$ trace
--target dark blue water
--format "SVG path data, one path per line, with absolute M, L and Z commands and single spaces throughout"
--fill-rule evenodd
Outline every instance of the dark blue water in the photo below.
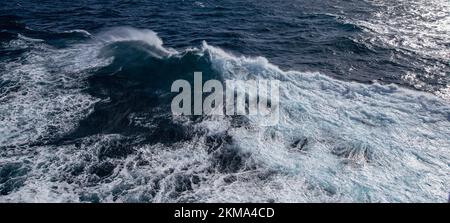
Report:
M 0 4 L 0 163 L 0 201 L 162 202 L 255 201 L 300 202 L 382 202 L 445 202 L 449 188 L 450 108 L 448 102 L 450 98 L 450 4 L 446 0 L 416 1 L 274 1 L 90 1 L 70 2 L 40 1 L 7 1 Z M 204 79 L 239 80 L 258 78 L 277 79 L 281 81 L 281 124 L 268 128 L 261 128 L 257 121 L 247 117 L 196 117 L 174 118 L 170 111 L 171 94 L 170 85 L 177 79 L 191 80 L 194 71 L 203 71 Z
M 163 40 L 166 46 L 181 49 L 199 45 L 204 40 L 211 44 L 240 54 L 254 56 L 263 56 L 282 68 L 309 71 L 319 71 L 338 78 L 368 82 L 376 80 L 404 84 L 410 86 L 415 85 L 401 78 L 408 73 L 416 73 L 418 79 L 437 87 L 445 87 L 448 81 L 448 32 L 433 31 L 433 26 L 443 27 L 443 31 L 448 31 L 448 17 L 445 13 L 448 6 L 444 1 L 417 9 L 414 5 L 406 5 L 402 2 L 378 4 L 368 1 L 286 1 L 274 4 L 270 1 L 121 1 L 84 1 L 65 3 L 49 1 L 36 2 L 30 1 L 7 1 L 2 8 L 2 15 L 18 16 L 2 18 L 8 34 L 21 32 L 31 37 L 42 38 L 57 46 L 71 39 L 70 35 L 60 36 L 53 34 L 76 29 L 82 29 L 92 33 L 96 33 L 111 27 L 122 26 L 150 29 L 158 33 Z M 419 45 L 428 40 L 443 52 L 440 58 L 419 54 L 428 49 L 409 50 L 401 45 Z M 406 34 L 398 30 L 409 24 L 408 17 L 416 18 L 418 23 L 425 23 L 432 33 L 422 27 L 412 28 L 412 40 L 410 44 Z M 379 22 L 389 27 L 391 33 L 369 33 Z M 394 46 L 386 46 L 371 40 L 371 38 L 383 39 L 383 34 L 387 40 L 394 39 Z M 428 66 L 439 66 L 436 71 L 427 71 Z M 372 24 L 359 23 L 374 20 Z M 427 12 L 437 15 L 421 15 Z M 431 39 L 426 39 L 426 34 L 430 34 Z

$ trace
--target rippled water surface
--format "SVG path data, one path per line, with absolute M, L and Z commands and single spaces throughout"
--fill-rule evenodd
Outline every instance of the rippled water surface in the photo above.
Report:
M 267 1 L 187 1 L 99 1 L 89 0 L 64 3 L 52 1 L 13 1 L 2 2 L 0 9 L 0 201 L 9 202 L 320 202 L 446 202 L 450 186 L 450 4 L 447 0 L 398 0 L 390 1 L 372 0 L 326 1 L 292 0 L 279 2 Z M 194 71 L 202 71 L 204 79 L 243 80 L 263 78 L 280 80 L 280 124 L 270 127 L 261 127 L 261 120 L 245 116 L 207 117 L 173 117 L 170 111 L 172 81 L 179 79 L 192 80 Z

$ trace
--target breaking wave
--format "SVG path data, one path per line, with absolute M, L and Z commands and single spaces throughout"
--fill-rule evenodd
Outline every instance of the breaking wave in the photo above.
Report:
M 365 202 L 446 201 L 449 183 L 450 107 L 447 101 L 432 94 L 402 88 L 396 85 L 368 84 L 340 81 L 315 72 L 283 71 L 263 57 L 237 56 L 204 42 L 201 46 L 180 50 L 164 48 L 162 40 L 153 31 L 123 27 L 93 35 L 77 31 L 64 33 L 76 35 L 83 34 L 84 38 L 64 48 L 55 48 L 45 42 L 22 37 L 11 40 L 8 44 L 9 49 L 29 49 L 17 60 L 2 64 L 0 101 L 0 134 L 0 201 L 89 202 L 334 202 Z M 280 124 L 270 127 L 262 127 L 258 119 L 242 116 L 208 117 L 173 117 L 170 112 L 171 84 L 176 79 L 193 80 L 193 71 L 202 71 L 204 79 L 230 80 L 275 79 L 280 81 Z

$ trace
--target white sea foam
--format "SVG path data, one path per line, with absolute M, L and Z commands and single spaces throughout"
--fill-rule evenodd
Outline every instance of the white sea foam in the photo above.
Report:
M 450 180 L 448 164 L 450 160 L 449 147 L 450 149 L 450 106 L 447 102 L 431 94 L 418 92 L 401 88 L 395 85 L 363 84 L 338 81 L 317 73 L 304 73 L 293 71 L 284 72 L 263 58 L 254 58 L 238 57 L 228 54 L 217 48 L 204 44 L 204 50 L 209 52 L 214 67 L 230 79 L 246 79 L 254 77 L 273 78 L 281 81 L 280 95 L 281 123 L 273 128 L 259 129 L 237 128 L 228 132 L 240 143 L 242 149 L 251 152 L 256 160 L 266 164 L 269 169 L 279 169 L 295 178 L 302 175 L 302 180 L 325 182 L 332 187 L 338 188 L 344 200 L 363 201 L 445 201 Z M 307 151 L 299 151 L 290 147 L 293 141 L 308 138 Z M 258 127 L 258 120 L 254 120 L 254 126 Z
M 154 56 L 163 57 L 169 56 L 177 53 L 177 51 L 173 49 L 163 47 L 163 42 L 157 35 L 154 31 L 146 29 L 137 29 L 130 27 L 117 27 L 119 28 L 114 28 L 106 31 L 98 35 L 98 39 L 105 42 L 110 43 L 115 42 L 138 41 L 143 42 L 153 47 L 158 52 L 152 51 L 148 51 L 148 53 Z
M 79 145 L 62 145 L 57 148 L 46 146 L 34 147 L 35 153 L 2 158 L 2 162 L 20 162 L 31 168 L 24 185 L 5 196 L 0 196 L 1 201 L 87 201 L 98 200 L 106 202 L 134 202 L 138 201 L 171 202 L 175 201 L 220 202 L 228 201 L 241 202 L 257 201 L 300 202 L 403 202 L 407 201 L 426 202 L 446 202 L 449 183 L 450 141 L 450 106 L 447 102 L 431 94 L 404 89 L 395 85 L 365 84 L 339 81 L 317 73 L 305 73 L 294 71 L 283 71 L 263 57 L 238 57 L 205 43 L 201 49 L 189 49 L 210 58 L 213 68 L 221 73 L 224 79 L 250 79 L 255 78 L 276 79 L 281 81 L 280 90 L 280 124 L 272 127 L 261 127 L 258 119 L 250 119 L 250 126 L 233 127 L 229 118 L 207 118 L 197 124 L 173 120 L 200 129 L 206 129 L 208 134 L 196 136 L 190 142 L 180 142 L 170 146 L 161 144 L 132 146 L 134 152 L 123 159 L 112 159 L 100 160 L 98 153 L 103 148 L 107 148 L 126 137 L 119 135 L 95 135 L 83 138 Z M 2 104 L 2 112 L 6 112 L 2 123 L 21 133 L 15 135 L 4 126 L 2 130 L 2 145 L 10 145 L 37 138 L 29 131 L 42 132 L 37 136 L 44 136 L 46 122 L 67 124 L 78 121 L 96 100 L 79 92 L 78 88 L 72 91 L 52 90 L 60 83 L 77 86 L 80 79 L 64 77 L 61 83 L 45 65 L 49 58 L 62 64 L 59 70 L 68 68 L 80 71 L 87 67 L 96 67 L 98 61 L 86 54 L 86 48 L 76 48 L 80 51 L 54 51 L 43 56 L 34 51 L 22 64 L 10 65 L 10 80 L 14 77 L 22 84 L 33 83 L 22 97 L 19 92 Z M 234 145 L 230 149 L 238 155 L 242 154 L 242 167 L 234 172 L 218 171 L 213 168 L 216 161 L 215 152 L 207 152 L 206 136 L 226 134 L 231 135 Z M 153 33 L 145 31 L 136 36 L 113 35 L 114 41 L 133 40 L 146 40 L 151 44 L 162 48 L 162 41 Z M 114 169 L 108 179 L 98 179 L 87 171 L 100 162 L 112 162 Z M 67 170 L 81 165 L 85 169 L 78 175 L 69 175 Z M 84 55 L 73 63 L 66 61 L 74 53 Z M 23 120 L 32 124 L 25 128 L 20 125 Z M 145 32 L 150 36 L 140 36 Z
M 92 35 L 92 34 L 85 30 L 81 29 L 75 29 L 71 30 L 63 31 L 63 33 L 79 33 L 87 37 L 93 36 Z
M 2 65 L 6 69 L 1 75 L 1 80 L 11 82 L 15 89 L 2 95 L 0 109 L 2 116 L 0 123 L 0 145 L 20 145 L 26 143 L 32 143 L 36 140 L 51 135 L 56 135 L 64 133 L 72 129 L 82 117 L 86 117 L 93 104 L 98 100 L 80 91 L 84 88 L 83 80 L 86 76 L 83 70 L 104 65 L 109 62 L 97 58 L 98 47 L 90 45 L 80 45 L 66 49 L 54 49 L 42 43 L 25 37 L 21 37 L 22 42 L 12 41 L 13 45 L 21 44 L 20 46 L 29 48 L 29 52 L 25 53 L 21 60 Z

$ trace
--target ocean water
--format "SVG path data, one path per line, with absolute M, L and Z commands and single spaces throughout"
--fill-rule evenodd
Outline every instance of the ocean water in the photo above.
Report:
M 290 0 L 281 2 L 240 0 L 165 1 L 127 0 L 112 1 L 90 0 L 68 2 L 11 0 L 0 3 L 0 201 L 5 202 L 447 202 L 450 184 L 450 2 L 446 0 L 358 0 L 336 1 Z M 174 117 L 169 109 L 173 95 L 170 91 L 171 82 L 178 79 L 192 80 L 195 71 L 202 71 L 204 79 L 230 80 L 271 79 L 280 80 L 280 123 L 274 126 L 263 127 L 260 120 L 245 116 L 212 117 L 208 116 Z

